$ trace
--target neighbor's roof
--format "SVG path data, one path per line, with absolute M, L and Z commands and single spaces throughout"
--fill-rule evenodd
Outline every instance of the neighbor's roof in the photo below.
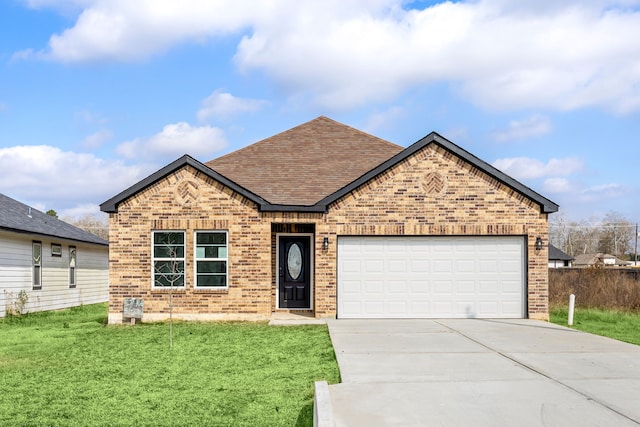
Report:
M 322 116 L 315 119 L 231 153 L 205 163 L 208 166 L 241 186 L 250 190 L 272 204 L 311 206 L 327 196 L 342 188 L 375 167 L 402 151 L 402 147 Z
M 616 266 L 617 265 L 628 265 L 629 262 L 622 260 L 611 254 L 599 253 L 593 254 L 580 254 L 576 256 L 575 260 L 574 265 L 594 265 L 599 263 L 603 263 L 605 259 L 613 259 Z
M 379 175 L 431 144 L 435 144 L 459 157 L 503 184 L 538 204 L 543 214 L 558 211 L 558 205 L 434 132 L 428 135 L 405 149 L 324 117 L 320 117 L 311 121 L 204 164 L 186 155 L 99 205 L 103 212 L 116 212 L 120 203 L 182 167 L 188 165 L 256 203 L 260 211 L 321 212 L 326 212 L 329 205 Z
M 92 243 L 102 245 L 108 245 L 107 241 L 99 237 L 58 219 L 32 208 L 27 205 L 6 196 L 0 193 L 0 229 L 21 233 L 27 233 L 60 238 L 82 242 Z
M 569 261 L 574 260 L 574 258 L 553 245 L 549 244 L 548 247 L 548 259 L 551 260 Z

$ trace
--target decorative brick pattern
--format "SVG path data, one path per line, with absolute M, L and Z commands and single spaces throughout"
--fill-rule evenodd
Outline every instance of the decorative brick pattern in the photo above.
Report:
M 547 249 L 534 250 L 536 236 L 548 236 L 547 214 L 541 214 L 538 205 L 437 145 L 430 145 L 330 205 L 327 213 L 259 212 L 255 204 L 190 167 L 185 167 L 133 196 L 119 205 L 117 213 L 110 214 L 110 283 L 109 322 L 121 323 L 124 298 L 143 298 L 145 303 L 143 320 L 154 320 L 169 317 L 168 290 L 153 290 L 151 284 L 151 230 L 186 230 L 186 288 L 173 292 L 175 317 L 189 319 L 266 319 L 276 308 L 276 234 L 282 232 L 314 233 L 314 290 L 313 312 L 316 317 L 332 317 L 336 315 L 336 297 L 337 237 L 343 235 L 444 235 L 451 236 L 514 235 L 527 237 L 528 316 L 537 319 L 548 319 L 548 288 Z M 194 234 L 195 230 L 227 230 L 229 242 L 228 290 L 194 290 Z M 322 249 L 323 237 L 329 237 L 329 249 Z

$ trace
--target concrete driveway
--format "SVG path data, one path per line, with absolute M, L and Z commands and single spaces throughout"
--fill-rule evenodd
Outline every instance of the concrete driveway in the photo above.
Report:
M 457 320 L 327 320 L 342 377 L 342 383 L 328 386 L 336 426 L 640 426 L 640 347 L 538 321 L 528 320 Z

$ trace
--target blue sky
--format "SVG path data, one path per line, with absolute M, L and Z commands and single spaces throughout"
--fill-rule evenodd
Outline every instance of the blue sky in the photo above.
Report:
M 406 147 L 433 130 L 557 203 L 568 218 L 578 220 L 617 211 L 632 222 L 640 220 L 640 186 L 637 178 L 640 143 L 640 0 L 557 1 L 553 0 L 485 0 L 452 2 L 381 0 L 278 0 L 270 1 L 214 0 L 7 0 L 0 2 L 0 192 L 42 210 L 54 209 L 67 218 L 97 212 L 99 204 L 185 153 L 204 162 L 323 115 Z

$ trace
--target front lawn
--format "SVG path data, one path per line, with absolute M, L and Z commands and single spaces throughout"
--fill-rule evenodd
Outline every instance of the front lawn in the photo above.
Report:
M 173 350 L 169 350 L 168 323 L 127 326 L 105 326 L 106 304 L 100 304 L 56 312 L 37 313 L 0 320 L 0 426 L 41 425 L 68 426 L 312 426 L 313 385 L 316 380 L 339 381 L 339 372 L 326 326 L 273 327 L 262 323 L 174 323 Z
M 638 345 L 640 345 L 640 313 L 611 310 L 595 309 L 575 308 L 573 327 L 579 330 L 608 337 Z M 559 325 L 567 326 L 567 307 L 554 307 L 550 312 L 550 321 Z

